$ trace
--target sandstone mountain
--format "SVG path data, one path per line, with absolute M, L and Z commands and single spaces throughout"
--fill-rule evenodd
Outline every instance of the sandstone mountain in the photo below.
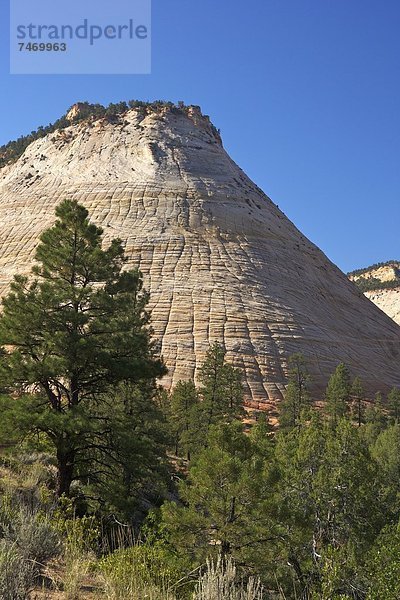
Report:
M 93 219 L 105 229 L 106 239 L 119 236 L 124 242 L 130 266 L 140 266 L 151 300 L 152 325 L 170 373 L 163 382 L 169 386 L 179 380 L 195 376 L 211 341 L 220 341 L 225 345 L 228 359 L 243 368 L 246 397 L 254 402 L 275 402 L 284 392 L 288 355 L 300 351 L 308 358 L 316 395 L 321 394 L 329 375 L 340 361 L 347 362 L 353 374 L 362 378 L 369 393 L 395 385 L 400 386 L 400 327 L 371 303 L 323 253 L 305 237 L 227 155 L 216 129 L 197 107 L 175 107 L 159 105 L 134 108 L 116 117 L 94 117 L 76 122 L 79 106 L 68 115 L 69 123 L 31 143 L 20 157 L 0 170 L 0 293 L 4 294 L 14 272 L 26 273 L 30 268 L 40 233 L 53 223 L 55 206 L 63 199 L 76 199 L 88 208 Z
M 369 299 L 399 324 L 400 324 L 400 261 L 389 261 L 387 262 L 374 265 L 370 267 L 349 273 L 350 280 L 354 281 L 365 295 Z

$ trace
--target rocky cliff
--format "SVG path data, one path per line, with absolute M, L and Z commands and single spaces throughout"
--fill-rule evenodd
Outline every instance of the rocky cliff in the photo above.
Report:
M 152 324 L 169 371 L 164 384 L 169 385 L 196 375 L 210 343 L 216 339 L 225 345 L 228 358 L 243 369 L 246 397 L 256 402 L 273 402 L 281 397 L 284 390 L 288 355 L 301 351 L 309 361 L 316 394 L 321 394 L 328 376 L 342 359 L 354 373 L 362 377 L 369 392 L 400 384 L 400 327 L 373 305 L 321 251 L 304 236 L 230 158 L 224 149 L 218 132 L 196 106 L 183 109 L 160 106 L 156 108 L 135 108 L 118 117 L 89 119 L 67 126 L 31 143 L 19 159 L 0 170 L 0 293 L 5 293 L 14 272 L 27 272 L 31 265 L 40 233 L 53 222 L 55 206 L 64 198 L 76 199 L 88 208 L 93 219 L 103 227 L 107 238 L 120 237 L 124 242 L 130 266 L 140 266 L 151 300 Z
M 400 261 L 389 261 L 375 265 L 349 273 L 350 280 L 354 281 L 365 295 L 369 299 L 399 324 L 400 324 Z

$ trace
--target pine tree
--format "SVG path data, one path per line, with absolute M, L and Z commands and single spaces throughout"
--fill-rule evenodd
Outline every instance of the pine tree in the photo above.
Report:
M 101 401 L 87 405 L 88 417 L 93 424 L 90 440 L 86 452 L 81 448 L 80 455 L 86 459 L 77 462 L 77 475 L 85 484 L 84 489 L 90 497 L 100 498 L 102 509 L 106 508 L 108 513 L 118 514 L 124 520 L 134 522 L 140 521 L 150 502 L 158 502 L 160 497 L 165 495 L 169 477 L 166 450 L 169 441 L 168 430 L 165 418 L 155 399 L 155 390 L 151 381 L 143 381 L 139 383 L 125 382 L 111 388 Z
M 324 423 L 318 413 L 313 413 L 310 422 L 299 428 L 279 432 L 277 436 L 276 455 L 281 475 L 280 494 L 277 501 L 288 521 L 286 525 L 289 560 L 301 585 L 298 597 L 306 597 L 307 582 L 314 581 L 318 586 L 321 576 L 321 570 L 332 549 L 346 552 L 347 545 L 352 544 L 356 552 L 357 568 L 381 527 L 385 508 L 381 506 L 380 487 L 377 468 L 361 435 L 362 428 L 357 428 L 346 418 L 340 419 L 334 427 L 331 423 Z M 346 585 L 339 585 L 336 592 L 350 590 L 355 581 L 354 573 L 349 572 Z M 314 598 L 322 598 L 318 589 Z
M 239 561 L 244 560 L 246 564 L 265 556 L 274 526 L 271 520 L 271 512 L 273 504 L 273 477 L 269 470 L 265 459 L 264 448 L 260 452 L 256 441 L 250 436 L 243 433 L 243 428 L 240 422 L 211 426 L 207 446 L 192 460 L 187 481 L 182 481 L 179 488 L 183 506 L 170 501 L 162 507 L 163 519 L 169 530 L 174 543 L 184 553 L 203 561 L 213 550 L 225 556 L 231 555 Z
M 351 388 L 350 377 L 348 369 L 344 363 L 340 363 L 333 374 L 330 377 L 326 391 L 326 411 L 329 416 L 332 423 L 335 424 L 339 419 L 347 414 L 350 397 Z
M 390 415 L 395 422 L 398 422 L 400 418 L 400 388 L 393 387 L 388 395 L 388 404 Z
M 263 412 L 258 415 L 256 422 L 252 427 L 250 432 L 252 441 L 255 446 L 260 457 L 261 457 L 265 460 L 271 461 L 273 459 L 274 451 L 274 428 L 271 424 L 267 413 Z
M 364 399 L 364 391 L 362 383 L 360 377 L 355 377 L 352 383 L 350 395 L 352 402 L 352 412 L 360 428 L 365 419 L 364 416 L 364 407 L 363 403 Z
M 198 447 L 199 441 L 199 435 L 204 434 L 203 412 L 201 409 L 199 395 L 194 383 L 190 381 L 187 382 L 179 381 L 173 390 L 171 395 L 169 411 L 169 419 L 174 440 L 175 452 L 177 456 L 183 452 L 187 459 L 190 460 L 192 452 Z
M 380 433 L 386 429 L 388 424 L 387 416 L 383 404 L 383 397 L 381 392 L 377 392 L 373 402 L 368 402 L 365 411 L 365 424 L 360 429 L 360 433 L 367 447 L 372 447 Z
M 229 364 L 225 362 L 225 351 L 220 344 L 216 343 L 211 346 L 201 367 L 199 379 L 202 386 L 199 391 L 201 396 L 208 426 L 224 420 L 228 422 L 237 417 L 243 415 L 243 391 L 240 371 Z
M 102 250 L 102 230 L 89 222 L 87 209 L 73 201 L 64 201 L 56 209 L 57 220 L 54 226 L 43 233 L 36 254 L 36 264 L 31 278 L 16 276 L 11 286 L 11 291 L 3 300 L 3 312 L 0 318 L 0 344 L 4 350 L 0 362 L 0 386 L 9 392 L 8 409 L 2 414 L 3 426 L 7 422 L 24 434 L 34 431 L 42 434 L 54 448 L 58 473 L 58 495 L 69 494 L 72 481 L 79 478 L 80 465 L 87 462 L 87 453 L 94 450 L 93 429 L 97 427 L 90 408 L 102 402 L 109 390 L 121 382 L 147 383 L 154 386 L 154 380 L 165 372 L 162 362 L 155 357 L 146 310 L 148 296 L 142 289 L 141 274 L 136 271 L 121 271 L 125 260 L 120 240 L 113 240 L 106 250 Z
M 294 427 L 299 424 L 301 412 L 310 404 L 310 397 L 308 389 L 310 378 L 303 355 L 298 353 L 291 356 L 288 362 L 288 383 L 284 400 L 281 407 L 280 416 L 280 423 L 281 427 Z
M 365 414 L 366 423 L 372 425 L 376 431 L 376 435 L 381 431 L 386 428 L 387 424 L 387 417 L 384 405 L 382 392 L 379 391 L 375 393 L 374 402 L 367 407 Z
M 400 424 L 396 422 L 380 432 L 375 441 L 371 446 L 371 453 L 379 467 L 379 471 L 382 487 L 380 494 L 380 501 L 385 508 L 386 515 L 389 521 L 389 515 L 391 516 L 391 520 L 399 518 L 400 514 Z

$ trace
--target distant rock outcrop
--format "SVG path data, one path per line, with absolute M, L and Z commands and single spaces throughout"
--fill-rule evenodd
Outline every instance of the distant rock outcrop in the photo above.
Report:
M 399 324 L 400 324 L 400 261 L 389 261 L 384 263 L 380 263 L 372 266 L 349 273 L 349 278 L 356 283 L 360 290 L 375 304 Z
M 320 396 L 329 375 L 340 361 L 346 362 L 354 375 L 360 375 L 369 394 L 400 384 L 400 327 L 375 307 L 317 247 L 304 237 L 268 197 L 241 171 L 224 150 L 218 131 L 197 107 L 177 107 L 160 104 L 156 107 L 137 106 L 114 119 L 92 117 L 53 132 L 31 143 L 17 161 L 0 169 L 0 293 L 5 293 L 14 272 L 26 273 L 31 266 L 40 233 L 53 223 L 55 206 L 64 198 L 76 199 L 88 208 L 93 219 L 103 227 L 107 238 L 120 237 L 125 246 L 129 267 L 138 266 L 143 272 L 145 284 L 151 295 L 152 326 L 169 370 L 165 385 L 196 376 L 211 342 L 220 341 L 225 345 L 228 359 L 243 369 L 246 397 L 255 402 L 274 402 L 282 397 L 285 388 L 288 356 L 301 351 L 309 361 L 315 394 Z
M 71 107 L 67 113 L 66 116 L 67 121 L 71 122 L 76 121 L 79 116 L 84 112 L 86 107 L 85 103 L 78 102 Z

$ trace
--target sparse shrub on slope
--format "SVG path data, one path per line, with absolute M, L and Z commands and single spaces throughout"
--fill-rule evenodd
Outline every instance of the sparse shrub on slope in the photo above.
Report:
M 5 531 L 5 540 L 13 543 L 24 560 L 32 562 L 35 567 L 35 571 L 39 572 L 44 565 L 51 559 L 57 556 L 61 550 L 61 543 L 59 537 L 52 524 L 49 518 L 39 512 L 30 512 L 25 509 L 21 509 L 14 517 L 11 524 Z
M 47 563 L 61 554 L 63 549 L 63 544 L 60 536 L 56 530 L 52 521 L 52 510 L 48 504 L 40 504 L 39 498 L 27 495 L 25 488 L 20 489 L 21 483 L 19 470 L 16 474 L 16 479 L 10 483 L 4 488 L 4 476 L 13 477 L 12 471 L 4 469 L 1 485 L 0 508 L 0 599 L 11 599 L 28 598 L 27 594 L 38 582 L 46 567 Z
M 0 540 L 0 598 L 3 600 L 25 600 L 28 596 L 29 591 L 33 588 L 35 579 L 35 573 L 33 564 L 23 559 L 15 544 L 10 543 L 5 540 Z

